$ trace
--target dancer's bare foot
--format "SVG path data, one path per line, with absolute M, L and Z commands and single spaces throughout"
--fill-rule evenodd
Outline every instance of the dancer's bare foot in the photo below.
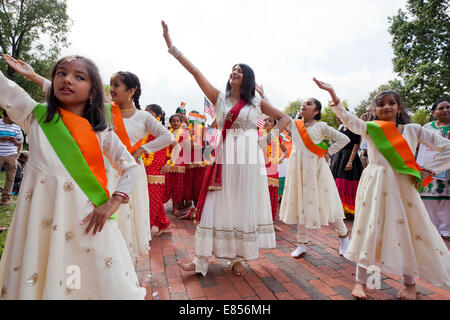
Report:
M 274 224 L 274 229 L 277 233 L 278 230 L 278 232 L 282 232 L 283 231 L 279 226 L 275 225 Z
M 157 233 L 156 232 L 154 236 L 158 237 L 159 236 L 163 234 L 164 233 L 170 232 L 169 228 L 166 228 L 161 230 L 160 229 Z
M 187 213 L 181 215 L 176 218 L 181 220 L 184 219 L 191 219 L 192 217 L 193 211 L 194 213 L 195 208 L 190 208 L 187 212 Z
M 195 264 L 193 262 L 189 263 L 186 264 L 181 262 L 182 261 L 178 261 L 178 265 L 185 271 L 195 271 Z
M 183 209 L 174 208 L 173 211 L 173 213 L 177 218 L 185 215 L 189 208 Z
M 367 299 L 367 296 L 365 292 L 365 285 L 358 282 L 356 282 L 354 288 L 352 292 L 352 296 L 353 296 L 358 299 Z
M 406 285 L 405 283 L 403 290 L 399 291 L 397 295 L 397 298 L 403 300 L 416 300 L 417 298 L 417 290 L 415 284 L 413 285 Z
M 246 274 L 247 270 L 243 265 L 241 262 L 237 262 L 233 264 L 232 269 L 235 275 L 238 276 L 244 276 Z

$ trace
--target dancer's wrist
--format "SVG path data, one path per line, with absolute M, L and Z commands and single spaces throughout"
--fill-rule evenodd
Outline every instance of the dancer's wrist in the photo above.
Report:
M 171 45 L 169 49 L 168 48 L 168 52 L 176 58 L 178 58 L 181 54 L 182 56 L 182 52 L 179 49 L 172 45 Z

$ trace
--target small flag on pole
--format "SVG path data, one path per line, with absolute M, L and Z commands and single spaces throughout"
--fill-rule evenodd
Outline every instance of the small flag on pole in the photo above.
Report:
M 204 99 L 204 113 L 210 115 L 211 118 L 213 118 L 215 117 L 214 106 L 210 103 L 206 97 Z
M 184 112 L 181 113 L 186 114 L 186 103 L 182 101 L 181 101 L 179 109 L 180 109 Z

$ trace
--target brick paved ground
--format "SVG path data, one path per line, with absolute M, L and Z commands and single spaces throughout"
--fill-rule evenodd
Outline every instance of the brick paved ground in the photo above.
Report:
M 275 249 L 260 250 L 259 260 L 248 262 L 249 270 L 244 277 L 236 277 L 230 268 L 225 268 L 213 258 L 210 259 L 209 271 L 206 277 L 181 270 L 177 264 L 177 259 L 187 263 L 194 255 L 194 240 L 195 227 L 191 220 L 178 220 L 168 212 L 168 217 L 171 221 L 171 232 L 152 238 L 150 256 L 141 256 L 136 261 L 136 268 L 141 285 L 147 288 L 146 299 L 161 300 L 242 300 L 282 300 L 297 299 L 320 300 L 353 300 L 351 293 L 354 282 L 355 264 L 338 255 L 339 241 L 333 227 L 324 227 L 320 230 L 310 232 L 310 241 L 307 254 L 299 259 L 294 259 L 289 255 L 296 246 L 296 226 L 286 225 L 277 220 L 276 224 L 282 228 L 282 232 L 277 232 L 277 245 Z M 367 290 L 368 298 L 382 300 L 395 299 L 396 293 L 402 286 L 401 277 L 382 274 L 381 290 Z M 450 300 L 450 287 L 438 288 L 418 280 L 418 300 Z M 352 220 L 346 219 L 346 226 L 351 230 Z

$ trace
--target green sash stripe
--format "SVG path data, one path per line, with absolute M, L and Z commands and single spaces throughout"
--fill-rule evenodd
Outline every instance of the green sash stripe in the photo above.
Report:
M 58 157 L 71 176 L 85 194 L 96 207 L 101 205 L 108 201 L 109 197 L 90 169 L 79 147 L 62 120 L 57 118 L 60 116 L 56 113 L 54 117 L 50 122 L 44 122 L 47 111 L 46 105 L 38 104 L 33 112 L 48 140 L 52 146 Z
M 322 149 L 327 150 L 328 150 L 328 145 L 324 139 L 323 141 L 318 144 L 315 144 Z
M 404 159 L 399 155 L 397 151 L 385 135 L 380 126 L 373 122 L 367 122 L 367 130 L 369 135 L 377 148 L 382 154 L 392 167 L 398 172 L 403 174 L 407 174 L 413 176 L 416 181 L 420 183 L 422 181 L 420 172 L 407 166 L 406 165 Z

